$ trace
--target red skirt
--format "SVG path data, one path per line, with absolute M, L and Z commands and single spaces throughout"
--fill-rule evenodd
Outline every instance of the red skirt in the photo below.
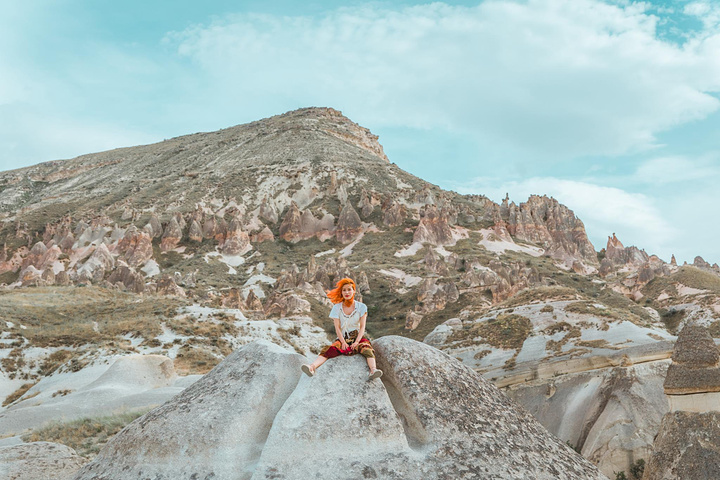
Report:
M 369 339 L 365 336 L 363 336 L 358 345 L 353 349 L 347 352 L 342 352 L 341 341 L 338 339 L 330 345 L 323 347 L 319 355 L 328 358 L 333 358 L 342 355 L 350 356 L 348 355 L 360 354 L 367 358 L 374 358 L 375 355 Z M 350 345 L 354 342 L 359 332 L 355 330 L 348 333 L 348 337 L 345 342 Z

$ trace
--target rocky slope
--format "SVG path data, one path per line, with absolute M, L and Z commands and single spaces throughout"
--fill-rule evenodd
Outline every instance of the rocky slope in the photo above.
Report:
M 299 375 L 304 358 L 268 344 L 251 344 L 229 356 L 216 369 L 168 403 L 138 419 L 115 437 L 93 462 L 83 467 L 75 479 L 196 478 L 239 479 L 281 478 L 292 479 L 318 478 L 330 471 L 341 472 L 344 478 L 473 478 L 604 479 L 597 469 L 547 432 L 530 416 L 517 410 L 499 391 L 462 365 L 430 347 L 399 337 L 386 337 L 377 341 L 379 363 L 386 372 L 384 380 L 366 381 L 366 366 L 360 357 L 341 357 L 325 364 L 312 379 Z
M 699 258 L 691 265 L 670 264 L 637 248 L 624 246 L 614 234 L 604 249 L 596 253 L 579 218 L 555 199 L 536 195 L 516 205 L 507 198 L 499 205 L 480 195 L 461 195 L 443 190 L 398 168 L 386 158 L 377 137 L 330 108 L 308 108 L 220 131 L 178 137 L 157 144 L 109 151 L 0 173 L 0 285 L 0 399 L 0 419 L 28 417 L 40 401 L 70 413 L 75 398 L 122 355 L 161 355 L 170 359 L 179 376 L 205 374 L 233 350 L 261 338 L 310 356 L 332 331 L 324 292 L 341 276 L 354 276 L 370 312 L 368 330 L 373 337 L 390 334 L 408 336 L 437 346 L 502 387 L 551 430 L 611 474 L 647 452 L 665 408 L 661 385 L 675 333 L 688 321 L 697 321 L 720 336 L 720 269 Z M 32 427 L 6 421 L 1 435 L 16 437 Z M 181 381 L 145 393 L 145 399 L 186 387 Z M 118 401 L 123 405 L 150 406 L 152 402 Z M 638 436 L 617 424 L 638 425 Z M 50 419 L 37 407 L 35 418 Z

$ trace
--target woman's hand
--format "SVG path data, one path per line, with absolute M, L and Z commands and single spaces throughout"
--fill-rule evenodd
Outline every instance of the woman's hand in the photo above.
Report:
M 360 342 L 356 341 L 351 345 L 350 346 L 350 347 L 353 351 L 358 347 L 359 343 Z
M 345 351 L 348 350 L 349 346 L 348 345 L 344 339 L 341 339 L 341 350 Z

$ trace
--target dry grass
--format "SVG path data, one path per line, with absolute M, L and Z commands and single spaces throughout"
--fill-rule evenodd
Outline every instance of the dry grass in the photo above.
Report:
M 146 338 L 151 338 L 161 333 L 160 323 L 167 317 L 174 315 L 175 310 L 186 302 L 174 298 L 143 296 L 95 287 L 42 287 L 0 291 L 0 317 L 15 324 L 13 331 L 25 337 L 33 347 L 66 347 L 111 342 L 126 334 Z M 4 322 L 0 322 L 1 330 L 10 330 Z M 22 330 L 18 329 L 19 324 L 25 326 Z
M 614 319 L 621 319 L 620 315 L 616 312 L 608 308 L 600 308 L 590 302 L 581 301 L 569 304 L 564 308 L 565 312 L 581 314 Z
M 24 384 L 14 392 L 6 397 L 2 404 L 3 407 L 7 406 L 13 403 L 18 400 L 25 395 L 29 389 L 33 387 L 37 382 L 33 383 L 28 383 Z
M 56 370 L 62 365 L 66 363 L 69 359 L 73 357 L 73 352 L 66 350 L 59 350 L 46 357 L 44 361 L 40 367 L 38 373 L 43 376 L 47 376 L 51 374 Z
M 720 337 L 720 321 L 716 321 L 711 323 L 708 327 L 708 329 L 712 337 L 716 337 L 714 338 Z
M 678 328 L 684 318 L 685 318 L 686 314 L 685 310 L 672 308 L 670 309 L 659 309 L 658 312 L 660 313 L 661 319 L 667 330 L 669 332 L 674 335 L 678 335 Z
M 556 353 L 560 353 L 562 351 L 562 347 L 572 338 L 581 338 L 581 330 L 577 327 L 571 327 L 565 331 L 567 331 L 563 338 L 557 341 L 553 340 L 549 340 L 546 345 L 547 349 Z
M 180 335 L 191 337 L 219 338 L 227 334 L 233 336 L 238 334 L 238 328 L 234 325 L 235 317 L 224 317 L 224 319 L 219 321 L 206 320 L 200 321 L 191 316 L 183 316 L 169 319 L 165 322 L 167 327 Z
M 540 286 L 523 290 L 514 296 L 497 305 L 497 308 L 506 308 L 529 304 L 535 302 L 542 302 L 574 300 L 578 298 L 578 291 L 572 288 L 561 286 Z
M 532 324 L 529 319 L 523 316 L 515 314 L 500 314 L 496 318 L 481 322 L 477 322 L 466 328 L 454 331 L 450 336 L 448 340 L 451 342 L 460 342 L 458 346 L 469 346 L 478 343 L 474 338 L 481 337 L 483 342 L 498 348 L 511 349 L 520 349 L 525 341 L 533 331 Z
M 304 355 L 305 353 L 296 342 L 297 337 L 299 336 L 301 332 L 299 326 L 295 325 L 293 327 L 286 329 L 279 328 L 277 331 L 281 339 L 291 346 L 298 354 Z
M 174 361 L 174 365 L 176 370 L 179 375 L 203 374 L 207 373 L 223 360 L 208 349 L 204 347 L 185 345 L 180 348 Z
M 23 441 L 28 442 L 46 441 L 63 444 L 74 449 L 80 455 L 89 459 L 94 458 L 107 441 L 131 422 L 146 412 L 127 413 L 92 419 L 88 418 L 62 423 L 53 423 L 43 428 L 34 431 L 22 437 Z

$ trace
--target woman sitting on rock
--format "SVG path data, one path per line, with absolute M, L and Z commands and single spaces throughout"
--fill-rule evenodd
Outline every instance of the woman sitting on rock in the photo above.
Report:
M 309 365 L 302 365 L 302 371 L 312 378 L 316 369 L 324 363 L 327 359 L 336 357 L 340 355 L 351 355 L 359 353 L 365 357 L 370 371 L 369 380 L 381 377 L 383 372 L 376 368 L 376 364 L 374 352 L 369 340 L 365 335 L 367 308 L 365 304 L 354 300 L 356 288 L 355 282 L 349 278 L 344 278 L 337 282 L 336 287 L 326 294 L 334 304 L 329 316 L 334 322 L 337 340 L 330 345 L 323 348 L 315 361 Z

